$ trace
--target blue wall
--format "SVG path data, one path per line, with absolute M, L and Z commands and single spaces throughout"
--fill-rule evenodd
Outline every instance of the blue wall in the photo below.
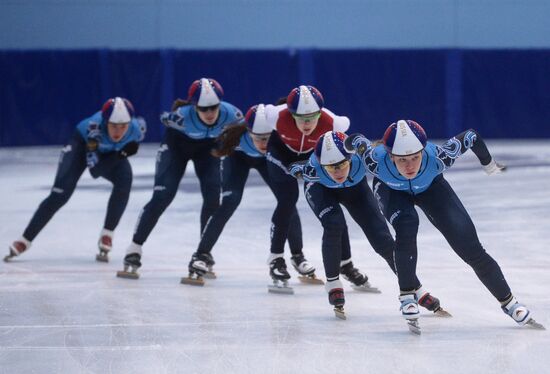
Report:
M 550 48 L 550 1 L 546 0 L 0 0 L 0 49 L 58 48 L 200 49 L 357 48 Z
M 546 124 L 550 115 L 550 50 L 545 50 L 312 50 L 305 49 L 286 51 L 190 51 L 172 50 L 150 51 L 113 51 L 109 50 L 73 51 L 0 51 L 0 72 L 2 79 L 0 90 L 0 145 L 61 144 L 65 142 L 79 120 L 98 110 L 105 99 L 117 95 L 124 96 L 133 101 L 137 112 L 145 117 L 149 124 L 148 141 L 158 141 L 163 130 L 158 120 L 159 113 L 168 108 L 175 97 L 185 98 L 189 84 L 195 79 L 204 76 L 214 77 L 223 85 L 226 94 L 225 99 L 245 110 L 252 104 L 273 102 L 299 84 L 314 84 L 324 95 L 327 106 L 335 112 L 349 116 L 352 121 L 351 131 L 361 131 L 373 138 L 380 137 L 389 123 L 400 118 L 414 119 L 423 124 L 431 137 L 441 138 L 451 136 L 469 127 L 477 128 L 484 137 L 511 138 L 550 137 L 550 127 Z
M 544 0 L 70 0 L 0 0 L 0 145 L 63 144 L 78 121 L 96 111 L 107 98 L 116 95 L 129 97 L 149 123 L 149 141 L 158 141 L 163 130 L 158 121 L 158 113 L 168 109 L 174 97 L 185 97 L 190 82 L 204 75 L 219 79 L 226 90 L 226 99 L 244 109 L 259 102 L 273 102 L 298 84 L 314 84 L 324 93 L 328 108 L 352 118 L 352 131 L 363 131 L 371 137 L 379 137 L 389 122 L 399 118 L 413 118 L 421 122 L 433 137 L 448 137 L 468 127 L 475 127 L 486 137 L 506 138 L 549 137 L 550 99 L 550 1 Z

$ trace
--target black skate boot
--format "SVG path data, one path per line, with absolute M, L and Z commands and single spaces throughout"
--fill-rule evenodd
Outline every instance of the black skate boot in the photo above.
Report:
M 209 270 L 209 263 L 214 263 L 214 262 L 210 254 L 204 253 L 195 252 L 192 256 L 188 266 L 189 274 L 187 277 L 182 277 L 180 283 L 185 284 L 199 286 L 204 286 L 204 281 L 203 277 Z
M 277 257 L 270 262 L 270 275 L 273 280 L 273 285 L 268 285 L 268 291 L 271 292 L 276 293 L 293 294 L 293 289 L 288 286 L 288 279 L 290 279 L 290 274 L 288 273 L 285 261 L 283 257 Z
M 208 270 L 203 276 L 204 278 L 209 279 L 216 279 L 217 277 L 214 271 L 213 270 L 213 265 L 215 265 L 215 262 L 211 253 L 201 253 L 202 260 L 206 263 Z
M 125 278 L 130 279 L 139 279 L 139 273 L 137 273 L 137 269 L 141 267 L 141 255 L 138 253 L 130 253 L 125 256 L 124 261 L 124 271 L 117 271 L 117 277 Z
M 327 284 L 325 286 L 328 291 L 328 295 L 329 303 L 334 306 L 334 312 L 336 317 L 340 319 L 347 319 L 345 314 L 344 309 L 345 300 L 343 287 L 341 281 L 337 279 L 333 281 L 327 281 Z
M 303 254 L 296 254 L 291 257 L 291 263 L 295 269 L 300 275 L 298 278 L 301 282 L 309 284 L 324 284 L 324 282 L 316 277 L 315 272 L 316 269 L 306 260 Z
M 452 317 L 452 315 L 440 306 L 440 302 L 438 298 L 433 296 L 428 292 L 423 289 L 423 287 L 419 287 L 415 292 L 418 301 L 418 305 L 419 305 L 432 312 L 436 315 L 442 317 Z
M 352 261 L 351 261 L 340 267 L 340 272 L 344 277 L 347 280 L 351 283 L 352 288 L 359 291 L 375 293 L 382 293 L 378 288 L 372 286 L 368 281 L 368 276 L 362 273 L 356 268 L 354 266 Z

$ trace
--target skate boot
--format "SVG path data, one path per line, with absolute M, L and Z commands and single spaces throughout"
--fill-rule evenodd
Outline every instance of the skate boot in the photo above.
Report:
M 213 270 L 213 266 L 215 262 L 211 254 L 212 253 L 202 253 L 205 262 L 208 269 L 208 270 L 203 276 L 204 278 L 209 279 L 215 279 L 217 278 L 216 274 Z
M 277 293 L 289 294 L 293 294 L 294 292 L 292 288 L 288 286 L 288 279 L 290 279 L 290 274 L 288 273 L 285 261 L 283 257 L 276 257 L 269 262 L 270 270 L 270 275 L 273 280 L 273 285 L 268 285 L 268 292 Z
M 32 243 L 23 237 L 22 237 L 10 244 L 9 249 L 10 253 L 6 256 L 5 255 L 4 260 L 5 262 L 9 262 L 12 258 L 17 256 L 24 252 L 25 251 L 30 248 L 31 244 Z
M 324 284 L 324 282 L 316 277 L 315 272 L 316 269 L 306 260 L 303 254 L 297 254 L 292 256 L 291 257 L 291 263 L 295 269 L 300 275 L 298 278 L 301 282 L 308 284 Z
M 422 286 L 415 290 L 416 299 L 418 300 L 418 304 L 428 310 L 433 312 L 436 315 L 442 317 L 452 317 L 452 315 L 441 307 L 439 299 L 433 296 L 428 292 L 424 290 Z
M 503 312 L 510 316 L 513 320 L 521 326 L 528 325 L 534 328 L 539 329 L 545 330 L 544 326 L 533 319 L 530 312 L 526 306 L 518 302 L 515 297 L 511 296 L 509 300 L 502 305 Z
M 408 327 L 411 332 L 415 334 L 420 335 L 420 327 L 418 322 L 419 314 L 419 309 L 417 301 L 414 293 L 408 293 L 399 295 L 399 299 L 401 303 L 400 309 L 403 317 L 407 320 Z
M 340 280 L 336 279 L 337 280 L 329 281 L 325 284 L 325 288 L 328 293 L 329 303 L 334 306 L 334 313 L 337 318 L 345 320 L 346 316 L 344 310 L 345 299 L 344 294 L 343 286 Z
M 341 262 L 344 263 L 340 268 L 340 274 L 342 274 L 345 279 L 351 282 L 351 287 L 356 290 L 365 292 L 376 293 L 382 293 L 378 288 L 374 287 L 368 282 L 368 278 L 366 274 L 361 273 L 357 268 L 355 268 L 352 261 L 348 259 L 348 262 Z
M 111 252 L 112 246 L 112 241 L 113 231 L 103 229 L 98 242 L 99 254 L 96 255 L 96 261 L 101 262 L 109 262 L 108 254 L 110 250 Z
M 137 273 L 137 269 L 141 267 L 141 245 L 135 244 L 137 243 L 132 243 L 128 249 L 127 248 L 127 253 L 124 259 L 124 271 L 117 271 L 117 277 L 132 279 L 139 279 L 139 273 Z
M 180 283 L 198 286 L 203 286 L 204 284 L 203 276 L 208 273 L 209 269 L 211 269 L 208 264 L 210 263 L 214 263 L 213 259 L 209 253 L 203 253 L 195 252 L 192 256 L 191 260 L 188 266 L 189 274 L 187 277 L 182 277 Z

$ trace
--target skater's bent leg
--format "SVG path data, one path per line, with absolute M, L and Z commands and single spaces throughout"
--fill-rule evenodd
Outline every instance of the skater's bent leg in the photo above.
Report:
M 127 205 L 129 199 L 132 183 L 132 170 L 129 161 L 126 159 L 122 159 L 117 165 L 105 178 L 113 183 L 113 188 L 109 199 L 104 226 L 105 229 L 113 231 L 118 225 Z
M 301 222 L 299 214 L 296 208 L 295 208 L 293 213 L 290 219 L 290 223 L 288 231 L 288 242 L 290 249 L 291 254 L 295 255 L 303 253 L 302 248 L 303 250 L 303 246 L 302 231 Z
M 78 181 L 86 167 L 85 154 L 85 147 L 81 140 L 73 139 L 69 145 L 65 146 L 62 150 L 54 184 L 48 197 L 42 201 L 23 233 L 23 237 L 29 241 L 33 241 L 38 234 L 46 225 L 60 208 L 65 205 L 72 195 L 76 187 Z
M 467 264 L 471 266 L 478 277 L 490 292 L 501 302 L 510 296 L 511 291 L 498 264 L 485 250 L 479 241 L 475 227 L 469 215 L 458 197 L 447 182 L 442 177 L 427 191 L 430 195 L 423 199 L 419 205 L 426 213 L 431 222 L 440 230 L 452 248 Z

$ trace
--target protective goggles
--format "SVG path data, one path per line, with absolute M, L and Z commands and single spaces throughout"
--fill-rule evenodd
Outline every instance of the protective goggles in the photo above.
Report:
M 253 139 L 260 142 L 267 142 L 269 139 L 271 134 L 259 134 L 253 133 L 251 132 L 250 134 Z
M 292 113 L 292 117 L 296 120 L 307 122 L 320 119 L 321 113 L 322 112 L 315 112 L 317 113 L 303 115 L 293 114 Z
M 334 172 L 338 170 L 342 170 L 346 169 L 350 167 L 350 160 L 345 159 L 345 160 L 342 161 L 338 163 L 329 165 L 323 165 L 323 167 L 326 171 L 330 172 Z
M 217 105 L 208 106 L 204 107 L 196 106 L 196 110 L 204 113 L 210 111 L 215 111 L 219 108 L 220 104 L 215 104 Z

